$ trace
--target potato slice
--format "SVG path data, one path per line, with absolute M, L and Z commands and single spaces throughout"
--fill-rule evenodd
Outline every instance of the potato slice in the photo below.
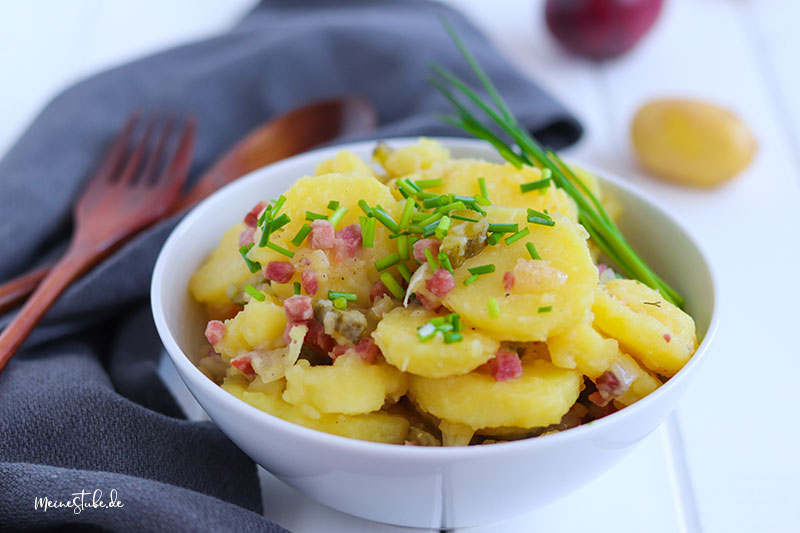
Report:
M 206 304 L 221 305 L 231 304 L 226 291 L 231 284 L 242 288 L 251 275 L 239 252 L 239 237 L 246 226 L 242 223 L 238 223 L 227 230 L 216 248 L 205 262 L 192 276 L 189 283 L 189 289 L 195 300 Z
M 407 392 L 407 376 L 386 363 L 368 364 L 360 356 L 353 354 L 345 354 L 338 357 L 332 366 L 319 366 L 311 367 L 308 361 L 301 360 L 286 372 L 287 387 L 283 395 L 284 400 L 296 406 L 310 405 L 322 413 L 361 414 L 379 410 L 385 402 L 394 403 Z
M 491 223 L 517 223 L 520 230 L 528 226 L 530 235 L 507 246 L 502 240 L 498 245 L 488 247 L 478 255 L 469 259 L 455 271 L 456 287 L 442 300 L 446 307 L 460 314 L 464 321 L 477 325 L 495 338 L 513 341 L 542 341 L 571 329 L 591 307 L 594 297 L 594 288 L 598 280 L 598 271 L 592 262 L 583 229 L 564 215 L 552 214 L 556 225 L 551 227 L 527 223 L 527 211 L 516 209 L 491 208 L 487 213 Z M 543 261 L 535 261 L 543 274 L 534 286 L 515 288 L 510 292 L 506 291 L 503 281 L 504 272 L 513 271 L 519 260 L 531 260 L 525 245 L 528 241 L 534 244 Z M 464 286 L 463 282 L 470 274 L 467 269 L 493 263 L 497 269 L 494 273 L 482 275 L 472 284 Z M 490 318 L 487 302 L 492 296 L 497 300 L 500 311 L 499 318 Z M 551 308 L 550 312 L 539 312 L 540 308 Z
M 497 383 L 491 375 L 481 372 L 473 372 L 465 375 L 434 379 L 412 376 L 410 381 L 409 396 L 422 410 L 447 421 L 465 424 L 476 430 L 480 428 L 510 426 L 526 428 L 557 424 L 578 398 L 582 382 L 581 374 L 573 370 L 560 369 L 548 362 L 540 360 L 523 361 L 523 375 L 519 379 Z
M 619 350 L 618 342 L 613 339 L 605 338 L 587 321 L 579 324 L 568 333 L 548 339 L 547 344 L 553 364 L 561 368 L 575 369 L 594 381 L 607 371 L 618 367 L 633 379 L 627 391 L 614 400 L 626 405 L 638 401 L 658 388 L 662 384 L 659 380 L 640 367 L 631 357 Z
M 221 342 L 214 347 L 226 362 L 246 352 L 259 348 L 274 348 L 280 346 L 284 346 L 283 335 L 286 325 L 286 318 L 283 308 L 272 297 L 268 296 L 263 302 L 253 299 L 248 302 L 243 309 L 233 318 L 225 321 L 226 330 Z
M 598 285 L 595 302 L 592 309 L 595 316 L 594 324 L 605 334 L 619 341 L 621 348 L 651 370 L 667 377 L 674 375 L 690 359 L 696 348 L 696 336 L 694 320 L 689 315 L 667 301 L 656 291 L 637 281 L 617 279 Z
M 403 416 L 395 415 L 380 411 L 359 415 L 329 414 L 320 414 L 312 408 L 297 407 L 284 401 L 281 397 L 279 389 L 272 388 L 267 392 L 263 392 L 263 386 L 254 390 L 252 384 L 248 387 L 247 380 L 241 376 L 228 376 L 221 387 L 236 397 L 257 408 L 287 421 L 324 432 L 361 440 L 397 444 L 403 444 L 408 433 L 409 423 Z
M 403 371 L 431 378 L 444 377 L 467 373 L 488 361 L 495 355 L 500 346 L 499 342 L 473 327 L 467 327 L 462 331 L 463 341 L 445 345 L 441 334 L 437 333 L 433 339 L 423 342 L 417 337 L 417 329 L 439 315 L 421 308 L 405 308 L 399 307 L 384 315 L 376 330 L 372 336 L 388 362 Z
M 317 165 L 315 169 L 315 175 L 322 175 L 331 173 L 352 174 L 359 174 L 367 176 L 374 177 L 376 172 L 362 159 L 349 150 L 344 150 L 339 152 L 332 158 L 324 160 Z
M 380 144 L 374 153 L 374 159 L 381 164 L 391 177 L 405 176 L 414 172 L 430 168 L 437 163 L 443 163 L 449 161 L 450 151 L 438 142 L 421 136 L 416 144 L 394 150 L 384 144 Z

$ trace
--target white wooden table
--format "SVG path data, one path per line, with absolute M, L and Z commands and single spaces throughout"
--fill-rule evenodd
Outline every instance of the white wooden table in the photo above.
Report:
M 567 155 L 626 177 L 657 196 L 692 227 L 711 256 L 719 278 L 723 307 L 721 328 L 709 359 L 674 415 L 617 467 L 575 494 L 514 521 L 473 531 L 714 532 L 800 532 L 800 432 L 796 418 L 796 377 L 800 372 L 797 307 L 800 303 L 800 223 L 794 210 L 800 201 L 800 30 L 800 2 L 793 0 L 666 0 L 666 9 L 651 34 L 628 56 L 599 66 L 564 55 L 550 38 L 542 21 L 542 1 L 508 0 L 447 0 L 469 14 L 519 67 L 557 95 L 586 124 L 586 136 Z M 119 0 L 111 3 L 98 0 L 30 0 L 25 3 L 0 3 L 0 154 L 4 153 L 48 99 L 72 82 L 88 74 L 168 46 L 224 30 L 254 4 L 252 0 Z M 761 148 L 753 165 L 733 183 L 715 191 L 699 192 L 662 184 L 645 176 L 633 162 L 627 131 L 634 111 L 646 100 L 668 94 L 702 97 L 735 110 L 754 130 Z M 262 477 L 266 514 L 295 532 L 404 531 L 343 515 L 308 500 L 265 473 Z M 198 412 L 167 362 L 162 373 L 191 412 Z

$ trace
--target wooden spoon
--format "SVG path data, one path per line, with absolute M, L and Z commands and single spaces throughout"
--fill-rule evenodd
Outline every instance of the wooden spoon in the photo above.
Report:
M 258 127 L 220 157 L 216 162 L 175 205 L 169 212 L 168 216 L 187 209 L 228 183 L 252 171 L 279 160 L 301 153 L 342 136 L 368 132 L 376 128 L 377 116 L 374 108 L 366 99 L 356 96 L 346 96 L 315 102 L 288 112 Z M 53 264 L 48 264 L 11 280 L 0 286 L 0 313 L 7 311 L 24 301 L 47 275 Z

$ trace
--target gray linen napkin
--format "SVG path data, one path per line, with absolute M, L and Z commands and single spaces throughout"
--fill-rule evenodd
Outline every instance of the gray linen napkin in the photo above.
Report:
M 353 92 L 367 96 L 378 107 L 380 127 L 375 136 L 459 134 L 433 117 L 433 112 L 447 110 L 447 103 L 425 82 L 429 62 L 436 61 L 469 78 L 469 71 L 439 24 L 439 17 L 445 14 L 487 70 L 524 124 L 545 143 L 558 148 L 575 142 L 582 132 L 578 123 L 562 107 L 500 57 L 481 34 L 458 13 L 426 0 L 264 1 L 229 33 L 180 47 L 94 76 L 63 92 L 51 102 L 0 163 L 0 280 L 9 278 L 62 251 L 70 233 L 72 205 L 108 142 L 132 110 L 161 109 L 195 113 L 200 126 L 191 174 L 195 179 L 220 153 L 261 122 L 312 100 Z M 158 250 L 177 220 L 172 218 L 144 232 L 72 286 L 56 303 L 35 333 L 0 375 L 0 529 L 48 529 L 78 525 L 122 531 L 281 530 L 263 517 L 256 467 L 212 423 L 188 422 L 155 372 L 161 348 L 146 304 L 151 273 Z M 108 509 L 85 508 L 79 515 L 68 509 L 35 510 L 34 499 L 69 500 L 73 493 L 102 489 L 105 502 L 113 488 L 124 507 Z M 12 317 L 0 317 L 0 326 Z

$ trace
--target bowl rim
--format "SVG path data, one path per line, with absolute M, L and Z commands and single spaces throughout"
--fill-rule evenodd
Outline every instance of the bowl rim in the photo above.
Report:
M 272 428 L 294 438 L 317 441 L 319 445 L 343 452 L 397 459 L 410 458 L 422 463 L 459 461 L 520 451 L 529 452 L 560 446 L 563 442 L 590 438 L 592 433 L 620 424 L 659 399 L 692 375 L 700 362 L 706 358 L 706 353 L 718 329 L 720 309 L 717 277 L 707 254 L 697 240 L 681 221 L 673 217 L 663 205 L 649 194 L 612 173 L 581 163 L 577 164 L 644 202 L 649 208 L 657 210 L 671 223 L 680 230 L 699 254 L 709 273 L 712 304 L 710 321 L 704 338 L 687 364 L 666 383 L 645 398 L 597 421 L 552 434 L 483 446 L 439 447 L 407 446 L 366 441 L 330 434 L 293 423 L 256 408 L 226 391 L 205 376 L 192 362 L 179 346 L 168 326 L 164 313 L 161 295 L 163 274 L 174 249 L 196 220 L 206 215 L 209 210 L 249 182 L 292 166 L 321 160 L 343 150 L 363 151 L 381 141 L 397 146 L 405 146 L 416 143 L 420 137 L 387 137 L 326 146 L 276 162 L 251 172 L 220 189 L 191 209 L 171 232 L 160 251 L 153 271 L 151 287 L 151 307 L 157 330 L 168 355 L 179 371 L 182 381 L 191 380 L 214 401 L 222 403 L 227 411 L 243 410 Z M 448 148 L 476 152 L 474 157 L 483 158 L 495 153 L 484 141 L 458 137 L 430 136 Z

